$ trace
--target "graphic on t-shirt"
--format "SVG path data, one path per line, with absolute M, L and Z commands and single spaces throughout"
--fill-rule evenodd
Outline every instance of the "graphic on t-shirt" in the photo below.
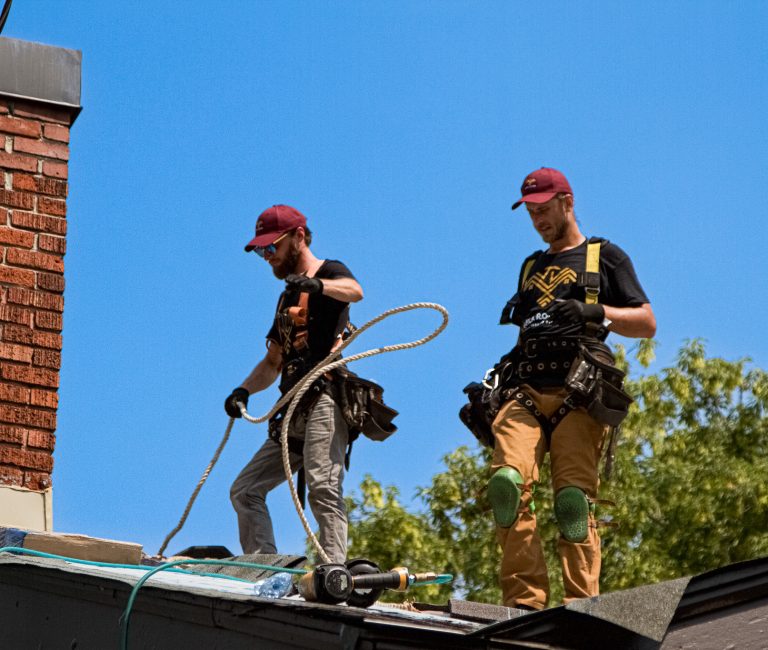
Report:
M 536 287 L 542 294 L 536 299 L 538 305 L 543 308 L 550 304 L 555 298 L 554 291 L 558 286 L 575 282 L 577 278 L 576 272 L 572 269 L 567 267 L 563 268 L 556 266 L 548 266 L 545 269 L 534 274 L 524 283 L 523 290 L 526 291 Z

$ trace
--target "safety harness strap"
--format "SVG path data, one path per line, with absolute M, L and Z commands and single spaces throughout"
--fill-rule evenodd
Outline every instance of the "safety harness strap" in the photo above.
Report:
M 585 271 L 579 283 L 585 287 L 586 297 L 585 302 L 588 304 L 597 304 L 600 290 L 600 280 L 599 269 L 600 249 L 602 244 L 602 240 L 591 239 L 588 243 L 587 247 Z
M 540 425 L 549 445 L 551 441 L 552 434 L 557 427 L 568 414 L 573 410 L 573 406 L 564 402 L 552 415 L 548 417 L 538 409 L 530 395 L 522 389 L 515 389 L 508 398 L 516 401 L 530 412 Z

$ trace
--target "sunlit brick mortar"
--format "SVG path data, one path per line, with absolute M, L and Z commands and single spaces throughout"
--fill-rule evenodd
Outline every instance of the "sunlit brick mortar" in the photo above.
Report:
M 0 486 L 11 486 L 36 491 L 50 491 L 61 358 L 64 297 L 64 256 L 66 251 L 68 172 L 70 128 L 79 111 L 80 52 L 0 38 Z M 73 72 L 76 72 L 76 89 L 72 88 Z M 76 90 L 76 101 L 71 101 Z

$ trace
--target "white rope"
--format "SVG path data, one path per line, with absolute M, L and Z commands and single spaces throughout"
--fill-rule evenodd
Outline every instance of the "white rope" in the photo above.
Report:
M 281 441 L 283 465 L 293 501 L 304 528 L 324 562 L 329 563 L 329 558 L 312 531 L 302 508 L 293 482 L 289 459 L 288 434 L 293 413 L 301 398 L 318 377 L 342 365 L 365 358 L 388 352 L 403 350 L 417 347 L 430 341 L 439 335 L 447 326 L 449 317 L 447 309 L 437 303 L 419 302 L 391 309 L 384 312 L 355 330 L 338 348 L 333 351 L 279 400 L 267 414 L 260 417 L 254 417 L 247 413 L 246 408 L 238 402 L 243 418 L 254 424 L 265 422 L 290 401 L 289 407 L 282 421 L 284 425 L 281 430 Z M 334 361 L 358 336 L 371 327 L 392 315 L 416 309 L 430 309 L 440 312 L 444 320 L 431 334 L 415 341 L 376 348 L 342 359 Z M 206 468 L 193 493 L 178 524 L 167 536 L 156 554 L 160 557 L 170 541 L 182 528 L 201 489 L 227 442 L 234 423 L 235 418 L 231 418 L 224 435 L 212 459 Z
M 446 309 L 437 303 L 419 302 L 388 310 L 356 329 L 344 343 L 316 365 L 314 369 L 278 401 L 268 414 L 259 418 L 254 418 L 247 413 L 245 407 L 240 406 L 243 417 L 253 423 L 259 423 L 269 419 L 275 413 L 290 399 L 290 403 L 286 413 L 282 420 L 281 439 L 283 465 L 292 499 L 305 531 L 325 563 L 330 563 L 330 559 L 314 534 L 306 518 L 293 482 L 289 458 L 288 435 L 291 420 L 295 409 L 304 394 L 318 377 L 340 366 L 375 355 L 418 347 L 437 337 L 447 327 L 449 315 Z M 443 321 L 431 334 L 415 341 L 376 348 L 334 361 L 358 336 L 371 327 L 392 315 L 416 309 L 432 309 L 441 313 Z
M 171 540 L 182 528 L 201 489 L 213 467 L 216 463 L 228 440 L 236 418 L 230 418 L 229 422 L 224 435 L 214 454 L 212 459 L 207 466 L 192 495 L 188 501 L 187 505 L 177 525 L 166 537 L 158 551 L 155 557 L 161 557 L 168 544 Z

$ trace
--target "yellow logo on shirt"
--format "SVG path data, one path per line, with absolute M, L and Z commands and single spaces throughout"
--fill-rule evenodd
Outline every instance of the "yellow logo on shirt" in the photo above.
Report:
M 550 304 L 555 299 L 554 292 L 557 287 L 563 284 L 569 284 L 575 282 L 577 278 L 576 272 L 570 268 L 563 268 L 555 266 L 549 266 L 543 270 L 532 275 L 524 284 L 523 289 L 525 291 L 533 289 L 537 289 L 541 294 L 537 299 L 538 305 L 543 308 Z

